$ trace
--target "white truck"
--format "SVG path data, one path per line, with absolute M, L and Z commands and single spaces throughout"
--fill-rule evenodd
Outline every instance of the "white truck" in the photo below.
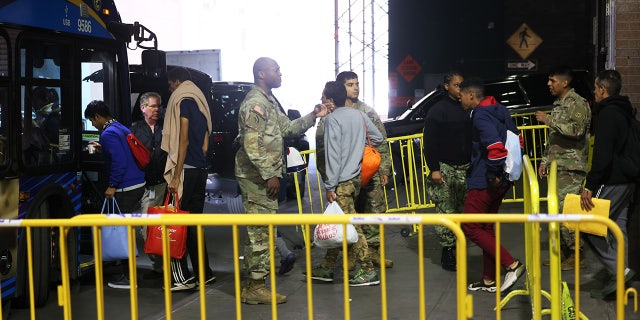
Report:
M 221 51 L 218 49 L 209 49 L 205 50 L 192 50 L 170 51 L 166 51 L 166 64 L 169 65 L 187 67 L 207 73 L 211 77 L 213 81 L 217 81 L 221 80 Z

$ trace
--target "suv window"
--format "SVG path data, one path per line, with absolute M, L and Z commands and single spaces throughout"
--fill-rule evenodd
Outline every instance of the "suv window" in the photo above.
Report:
M 485 85 L 485 96 L 492 96 L 496 98 L 500 103 L 504 105 L 508 108 L 519 108 L 517 107 L 528 105 L 528 100 L 518 82 L 514 81 L 506 81 L 504 82 L 491 83 Z

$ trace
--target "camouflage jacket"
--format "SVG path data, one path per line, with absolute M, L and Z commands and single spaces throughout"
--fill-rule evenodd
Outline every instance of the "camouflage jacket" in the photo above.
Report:
M 260 183 L 273 177 L 283 177 L 286 172 L 285 160 L 283 153 L 283 137 L 293 136 L 302 134 L 315 123 L 315 119 L 311 113 L 293 121 L 278 109 L 278 104 L 273 96 L 266 93 L 255 85 L 252 90 L 248 93 L 241 105 L 238 117 L 239 134 L 237 138 L 240 146 L 235 158 L 235 173 L 236 177 L 246 178 L 256 183 Z
M 323 182 L 326 178 L 325 172 L 324 137 L 324 124 L 326 116 L 320 119 L 316 128 L 315 140 L 316 144 L 316 151 L 315 155 L 316 163 L 316 169 L 320 174 Z
M 548 165 L 551 161 L 556 160 L 558 166 L 558 170 L 573 170 L 587 172 L 589 141 L 590 136 L 589 131 L 591 119 L 591 113 L 589 103 L 572 89 L 563 97 L 557 99 L 554 103 L 554 107 L 547 119 L 547 124 L 549 128 L 549 133 L 545 155 L 542 162 Z

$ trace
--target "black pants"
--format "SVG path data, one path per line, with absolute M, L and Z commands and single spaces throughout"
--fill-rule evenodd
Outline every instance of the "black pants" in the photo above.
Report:
M 204 208 L 205 192 L 207 174 L 206 169 L 194 168 L 186 168 L 184 171 L 183 195 L 180 201 L 180 208 L 190 212 L 190 214 L 201 214 Z M 199 278 L 198 250 L 197 233 L 197 227 L 190 225 L 187 229 L 187 250 L 194 272 L 194 277 Z M 174 275 L 178 275 L 174 279 L 182 282 L 190 277 L 188 266 L 187 254 L 179 260 L 180 270 L 178 274 L 173 270 Z M 213 275 L 213 271 L 209 265 L 208 253 L 205 242 L 203 250 L 204 258 L 203 264 L 206 269 L 205 276 L 208 278 Z M 175 267 L 174 261 L 172 261 L 172 266 Z
M 144 194 L 145 189 L 144 186 L 132 190 L 120 192 L 116 192 L 114 196 L 119 208 L 122 213 L 132 213 L 138 210 L 140 207 L 141 200 Z M 122 269 L 124 274 L 127 275 L 129 274 L 129 266 L 128 259 L 124 259 L 126 260 L 121 260 Z

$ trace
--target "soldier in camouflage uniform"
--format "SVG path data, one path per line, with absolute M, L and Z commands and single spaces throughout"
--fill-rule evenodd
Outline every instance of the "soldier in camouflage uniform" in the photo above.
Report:
M 540 111 L 536 112 L 536 119 L 549 127 L 549 133 L 547 146 L 545 154 L 538 169 L 538 175 L 542 178 L 547 176 L 548 167 L 554 159 L 557 163 L 557 187 L 559 204 L 562 209 L 564 199 L 567 194 L 579 194 L 586 174 L 588 165 L 589 133 L 591 118 L 591 112 L 588 102 L 571 88 L 572 73 L 571 69 L 564 67 L 556 70 L 551 73 L 547 84 L 552 95 L 557 97 L 553 109 L 550 114 Z M 561 241 L 563 252 L 562 270 L 573 270 L 575 263 L 574 251 L 575 247 L 575 232 L 561 225 Z M 584 261 L 580 261 L 580 265 L 584 266 Z
M 386 213 L 387 207 L 385 200 L 383 187 L 388 184 L 391 166 L 391 159 L 387 142 L 375 147 L 381 156 L 381 163 L 379 169 L 367 186 L 363 187 L 356 202 L 356 210 L 361 213 Z M 387 136 L 386 131 L 382 122 L 379 116 L 375 110 L 359 100 L 359 83 L 357 74 L 351 71 L 345 71 L 337 75 L 336 82 L 344 84 L 347 92 L 347 98 L 345 106 L 354 108 L 363 112 L 368 116 L 382 134 L 386 142 Z M 380 244 L 379 235 L 379 225 L 363 225 L 363 231 L 367 239 L 369 246 L 370 254 L 376 267 L 380 265 L 379 248 Z M 393 261 L 386 258 L 385 263 L 386 268 L 393 268 Z
M 448 72 L 444 78 L 444 89 L 446 94 L 437 103 L 432 106 L 426 115 L 423 140 L 425 158 L 430 171 L 430 177 L 427 181 L 427 193 L 435 204 L 437 213 L 462 213 L 467 193 L 466 178 L 467 171 L 470 166 L 469 162 L 471 158 L 471 128 L 470 111 L 463 108 L 459 101 L 460 97 L 460 85 L 464 79 L 458 72 Z M 456 237 L 450 229 L 444 226 L 436 225 L 435 230 L 439 238 L 442 247 L 441 264 L 443 269 L 456 272 Z
M 279 178 L 283 177 L 286 171 L 283 153 L 283 137 L 299 135 L 303 133 L 315 123 L 315 119 L 326 114 L 326 107 L 317 105 L 313 112 L 293 121 L 280 111 L 271 90 L 281 86 L 281 74 L 279 66 L 276 61 L 270 58 L 263 57 L 256 60 L 253 67 L 255 86 L 246 96 L 240 108 L 238 119 L 239 133 L 238 140 L 240 147 L 236 155 L 235 175 L 242 193 L 244 209 L 248 213 L 267 213 L 274 214 L 278 208 Z M 267 226 L 247 226 L 248 238 L 245 247 L 245 266 L 248 273 L 248 279 L 240 294 L 242 302 L 250 304 L 271 304 L 271 295 L 265 285 L 265 279 L 269 273 L 269 235 Z M 275 294 L 277 303 L 286 302 L 286 295 Z

